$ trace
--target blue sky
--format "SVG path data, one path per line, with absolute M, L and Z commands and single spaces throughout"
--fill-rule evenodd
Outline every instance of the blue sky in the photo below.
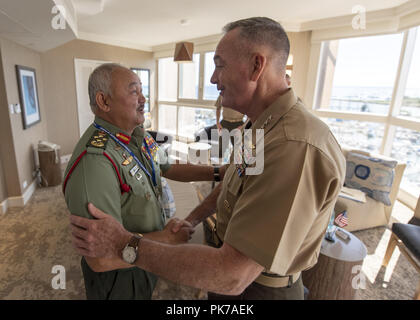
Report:
M 340 40 L 339 45 L 337 63 L 334 76 L 334 86 L 391 87 L 394 85 L 401 49 L 403 34 L 397 34 L 346 39 Z M 412 63 L 410 67 L 409 77 L 407 87 L 410 88 L 420 88 L 420 32 L 417 33 L 417 41 Z

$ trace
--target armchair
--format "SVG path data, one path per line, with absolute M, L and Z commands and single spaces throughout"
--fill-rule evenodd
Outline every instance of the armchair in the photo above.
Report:
M 420 274 L 420 198 L 419 198 L 416 209 L 414 213 L 414 217 L 407 224 L 399 223 L 393 223 L 392 228 L 392 232 L 382 264 L 386 268 L 396 246 L 397 246 L 404 255 Z M 420 300 L 420 281 L 419 281 L 414 299 Z
M 395 168 L 395 173 L 394 178 L 389 196 L 391 203 L 389 207 L 380 202 L 366 196 L 366 202 L 362 203 L 351 200 L 345 198 L 339 197 L 335 206 L 335 215 L 347 209 L 348 219 L 348 225 L 344 228 L 348 231 L 353 231 L 371 228 L 388 224 L 389 223 L 394 203 L 396 199 L 403 174 L 406 167 L 405 163 L 398 162 Z M 359 150 L 354 150 L 347 148 L 342 148 L 344 156 L 351 152 L 382 159 L 391 160 L 396 160 L 385 156 L 373 154 Z

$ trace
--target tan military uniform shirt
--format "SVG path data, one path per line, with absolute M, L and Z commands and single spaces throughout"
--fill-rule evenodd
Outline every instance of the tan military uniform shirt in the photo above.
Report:
M 239 176 L 237 165 L 231 163 L 225 174 L 222 190 L 217 203 L 217 233 L 222 240 L 263 266 L 269 272 L 284 276 L 291 275 L 312 267 L 317 261 L 321 244 L 336 200 L 345 177 L 345 160 L 340 147 L 327 125 L 310 113 L 296 97 L 291 88 L 261 114 L 251 129 L 264 129 L 264 165 L 262 174 Z
M 222 106 L 221 100 L 222 100 L 221 96 L 219 95 L 215 105 L 218 108 L 222 108 L 223 110 L 223 119 L 230 122 L 238 122 L 243 120 L 244 115 L 241 113 L 237 111 L 227 107 Z

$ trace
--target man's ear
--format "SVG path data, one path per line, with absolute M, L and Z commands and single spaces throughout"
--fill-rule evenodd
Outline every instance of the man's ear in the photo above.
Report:
M 99 109 L 103 112 L 107 112 L 111 109 L 110 108 L 107 102 L 107 96 L 102 92 L 100 91 L 96 93 L 96 102 Z
M 266 57 L 265 56 L 260 54 L 261 53 L 257 53 L 253 55 L 251 61 L 252 65 L 251 78 L 252 81 L 257 81 L 260 77 L 261 76 L 263 71 L 265 68 L 267 61 Z

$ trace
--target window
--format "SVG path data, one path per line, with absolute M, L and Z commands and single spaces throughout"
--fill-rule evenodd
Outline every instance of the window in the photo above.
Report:
M 404 128 L 398 127 L 396 130 L 392 147 L 391 157 L 404 162 L 407 164 L 402 180 L 401 187 L 411 194 L 414 194 L 417 198 L 420 194 L 420 132 Z
M 382 124 L 371 122 L 367 122 L 329 118 L 322 118 L 323 121 L 328 124 L 335 137 L 340 144 L 353 148 L 375 153 L 379 153 L 384 133 L 384 124 Z
M 327 41 L 322 44 L 320 72 L 318 82 L 321 86 L 316 101 L 316 108 L 324 108 L 332 110 L 384 114 L 388 114 L 394 86 L 403 36 L 402 34 L 393 34 L 391 35 L 364 37 L 331 41 Z
M 412 118 L 420 119 L 420 27 L 417 27 L 415 31 L 417 32 L 414 51 L 413 53 L 409 71 L 406 88 L 405 89 L 403 101 L 400 110 L 400 115 Z
M 150 70 L 146 69 L 131 68 L 131 70 L 137 74 L 142 84 L 142 92 L 146 100 L 145 106 L 144 108 L 144 112 L 150 112 Z
M 177 84 L 178 68 L 178 64 L 172 60 L 174 58 L 166 58 L 162 59 L 159 59 L 158 68 L 158 89 L 159 101 L 177 101 Z
M 214 70 L 214 51 L 207 52 L 198 52 L 194 54 L 192 63 L 174 63 L 172 57 L 166 58 L 159 58 L 158 63 L 158 130 L 176 135 L 180 138 L 194 139 L 194 133 L 207 126 L 215 125 L 216 121 L 216 109 L 214 104 L 219 94 L 216 85 L 211 84 L 210 80 Z
M 205 60 L 204 81 L 204 96 L 203 96 L 205 100 L 217 100 L 219 93 L 217 89 L 217 86 L 211 83 L 210 81 L 214 71 L 215 67 L 213 59 L 214 56 L 214 52 L 209 52 L 205 53 Z
M 159 104 L 158 111 L 159 112 L 158 116 L 159 122 L 158 120 L 158 125 L 159 131 L 170 134 L 175 135 L 177 134 L 177 129 L 176 125 L 177 121 L 176 122 L 177 116 L 177 107 L 172 105 Z
M 215 124 L 215 111 L 211 109 L 204 108 L 186 107 L 179 107 L 178 120 L 178 135 L 190 138 L 194 138 L 194 134 L 200 129 L 205 127 L 210 126 Z
M 179 66 L 179 98 L 190 99 L 198 99 L 199 78 L 200 58 L 200 54 L 193 54 L 193 63 L 181 63 Z
M 407 164 L 400 187 L 415 199 L 420 195 L 420 26 L 400 33 L 329 41 L 324 41 L 321 46 L 317 83 L 313 107 L 314 113 L 323 118 L 341 144 L 366 151 L 392 157 Z M 404 55 L 400 57 L 402 51 Z

